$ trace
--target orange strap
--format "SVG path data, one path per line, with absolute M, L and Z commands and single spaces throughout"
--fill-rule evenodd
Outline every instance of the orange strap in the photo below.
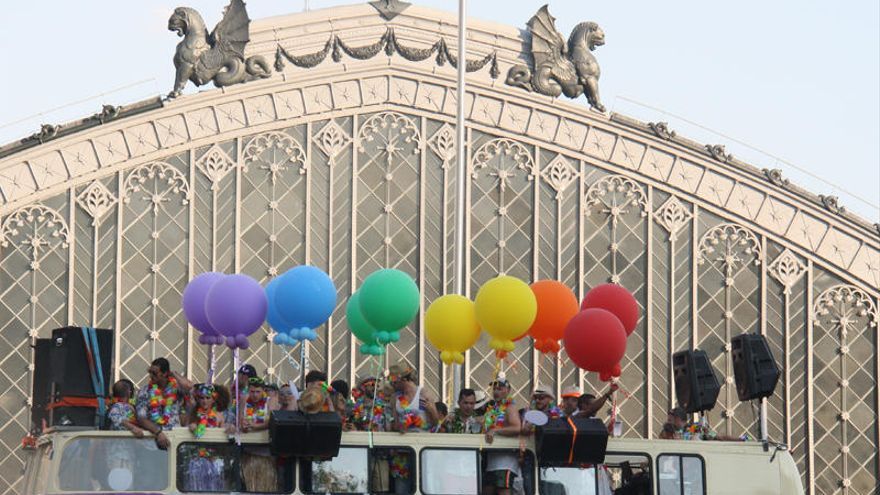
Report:
M 73 397 L 65 396 L 59 400 L 50 404 L 45 409 L 50 410 L 60 407 L 82 407 L 97 408 L 98 405 L 97 398 L 93 397 Z
M 577 428 L 571 417 L 567 417 L 567 420 L 573 431 L 569 458 L 568 463 L 570 466 L 573 462 L 574 452 L 577 436 Z

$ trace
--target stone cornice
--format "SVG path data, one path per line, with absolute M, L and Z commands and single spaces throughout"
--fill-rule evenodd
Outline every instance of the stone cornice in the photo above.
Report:
M 398 56 L 379 56 L 366 60 L 327 61 L 309 70 L 292 67 L 265 80 L 200 93 L 155 105 L 148 111 L 127 114 L 124 107 L 110 120 L 96 120 L 76 131 L 76 125 L 64 124 L 56 137 L 0 159 L 0 215 L 99 177 L 198 146 L 335 115 L 369 112 L 389 107 L 409 109 L 450 122 L 454 112 L 455 72 L 450 66 L 438 67 L 432 62 L 412 63 Z M 523 91 L 499 83 L 482 70 L 469 78 L 468 118 L 474 126 L 514 136 L 606 168 L 614 168 L 694 203 L 704 205 L 763 231 L 860 278 L 872 286 L 880 286 L 872 266 L 880 262 L 880 234 L 868 223 L 849 214 L 833 214 L 812 194 L 771 179 L 761 170 L 732 158 L 718 160 L 703 145 L 617 114 L 610 117 L 590 111 L 585 106 Z M 394 19 L 395 32 L 426 9 L 411 7 Z M 285 17 L 275 34 L 298 26 L 292 20 L 315 20 L 316 13 Z M 412 30 L 425 40 L 436 40 L 446 29 L 434 31 Z M 508 32 L 496 47 L 499 63 L 507 63 L 503 45 L 510 41 Z M 378 18 L 371 6 L 340 9 L 356 11 Z M 326 39 L 329 21 L 324 21 L 322 33 L 315 27 L 316 39 Z M 387 24 L 375 22 L 375 31 L 381 36 Z M 266 36 L 265 28 L 254 37 Z M 434 24 L 444 26 L 442 16 Z

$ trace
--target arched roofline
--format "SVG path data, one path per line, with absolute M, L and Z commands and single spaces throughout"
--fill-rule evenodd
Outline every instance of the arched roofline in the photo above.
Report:
M 447 64 L 439 67 L 434 57 L 415 63 L 399 55 L 382 53 L 360 60 L 342 55 L 338 62 L 329 57 L 307 70 L 290 64 L 268 79 L 198 93 L 169 101 L 147 100 L 61 126 L 58 133 L 0 149 L 0 216 L 81 183 L 179 151 L 307 121 L 322 120 L 336 115 L 369 112 L 391 107 L 452 122 L 455 70 Z M 781 177 L 731 158 L 716 149 L 667 132 L 665 128 L 617 114 L 608 116 L 589 111 L 583 103 L 554 99 L 509 86 L 484 67 L 469 75 L 468 125 L 538 145 L 610 170 L 616 169 L 718 211 L 722 216 L 743 222 L 800 248 L 805 253 L 814 253 L 871 284 L 871 274 L 854 265 L 880 257 L 880 235 L 877 226 L 845 211 L 831 211 L 821 198 L 783 181 Z M 278 17 L 253 22 L 250 53 L 274 57 L 280 47 L 297 56 L 312 53 L 335 35 L 355 47 L 374 43 L 391 27 L 400 46 L 423 48 L 455 35 L 454 15 L 414 5 L 387 23 L 367 4 Z M 513 28 L 478 22 L 472 25 L 470 61 L 494 53 L 501 74 L 521 59 L 523 33 Z M 206 132 L 195 129 L 198 114 L 214 122 Z M 675 178 L 676 171 L 689 171 L 699 176 L 691 183 Z M 221 121 L 223 111 L 233 112 L 240 122 L 225 126 Z M 368 94 L 370 81 L 379 83 L 382 94 L 372 99 Z M 115 143 L 121 156 L 101 152 L 100 147 Z M 800 240 L 793 226 L 799 220 L 805 227 Z M 843 244 L 846 254 L 833 259 Z M 76 161 L 88 154 L 85 165 Z M 435 101 L 428 97 L 430 91 L 436 92 Z M 718 190 L 710 197 L 712 185 Z

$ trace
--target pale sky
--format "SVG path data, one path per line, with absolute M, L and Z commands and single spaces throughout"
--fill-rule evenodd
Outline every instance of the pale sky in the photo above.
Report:
M 725 144 L 730 153 L 759 167 L 781 168 L 790 180 L 818 194 L 837 194 L 846 208 L 874 222 L 880 220 L 880 52 L 880 2 L 873 0 L 838 2 L 799 0 L 712 2 L 692 0 L 646 1 L 550 0 L 550 9 L 566 39 L 577 21 L 597 21 L 606 33 L 606 44 L 595 52 L 602 69 L 600 88 L 607 108 L 646 121 L 666 120 L 679 133 L 701 142 Z M 5 53 L 0 88 L 0 144 L 34 133 L 41 123 L 60 123 L 96 113 L 103 103 L 122 105 L 170 91 L 174 75 L 172 56 L 179 39 L 165 28 L 173 7 L 184 5 L 196 8 L 213 28 L 228 0 L 88 0 L 79 2 L 34 0 L 6 3 L 0 27 L 0 45 Z M 469 17 L 522 27 L 544 1 L 470 0 Z M 251 19 L 302 11 L 303 0 L 248 0 Z M 411 0 L 421 5 L 455 12 L 457 0 Z M 312 10 L 357 2 L 350 0 L 310 0 Z M 740 141 L 802 168 L 805 173 L 734 141 Z M 713 130 L 717 135 L 684 122 L 675 115 Z M 842 191 L 809 176 L 809 172 L 840 187 Z M 639 105 L 632 100 L 664 110 L 667 114 Z M 123 90 L 88 99 L 126 86 Z

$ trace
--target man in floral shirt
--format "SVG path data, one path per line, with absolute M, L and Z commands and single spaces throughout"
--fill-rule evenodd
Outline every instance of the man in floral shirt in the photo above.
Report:
M 171 371 L 169 361 L 164 358 L 157 358 L 152 362 L 148 371 L 150 380 L 138 393 L 136 405 L 137 418 L 140 426 L 154 435 L 156 439 L 157 446 L 162 449 L 168 449 L 170 441 L 164 431 L 180 425 L 180 410 L 184 397 L 192 387 L 192 383 L 188 380 Z
M 460 390 L 458 400 L 458 406 L 450 417 L 448 417 L 441 427 L 441 432 L 461 434 L 465 433 L 478 434 L 482 433 L 482 419 L 476 416 L 475 412 L 476 400 L 476 394 L 473 389 L 465 388 Z

